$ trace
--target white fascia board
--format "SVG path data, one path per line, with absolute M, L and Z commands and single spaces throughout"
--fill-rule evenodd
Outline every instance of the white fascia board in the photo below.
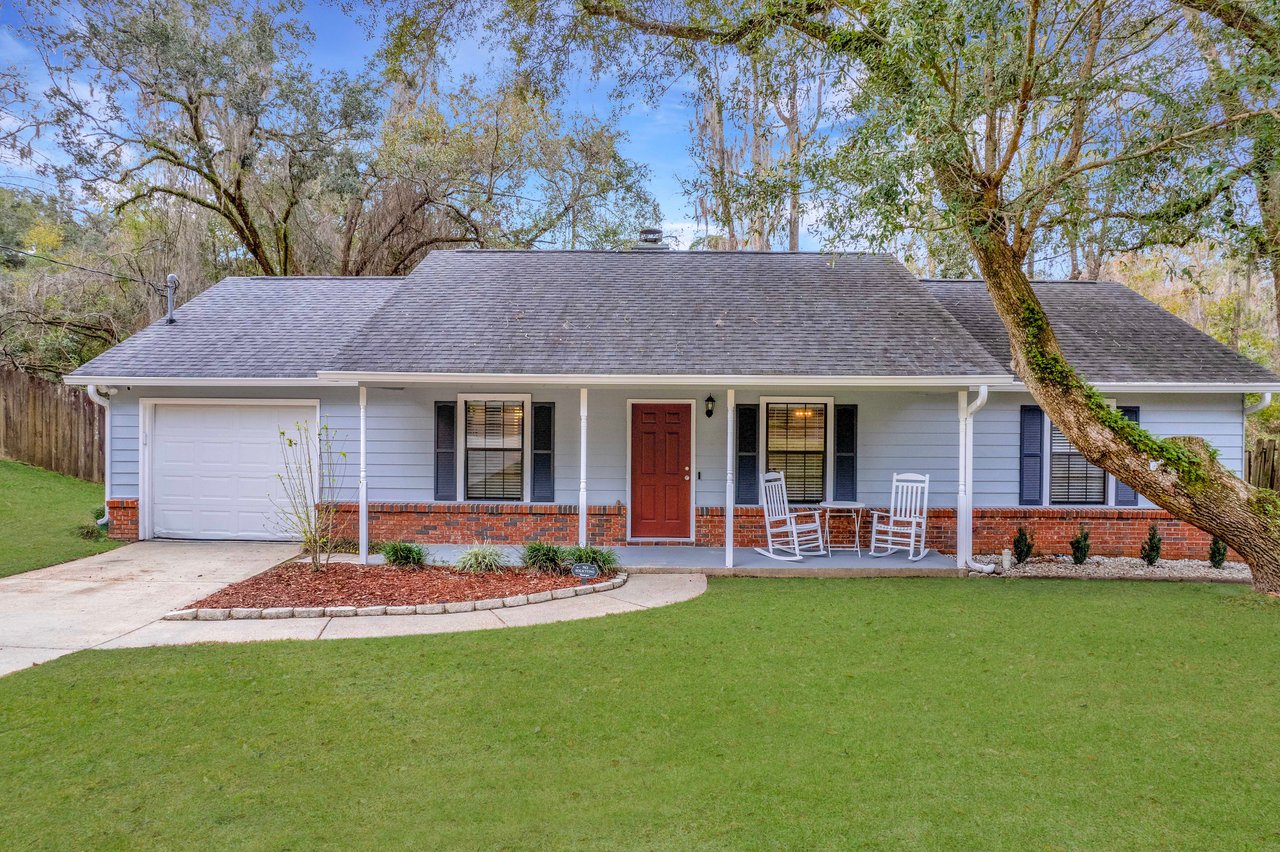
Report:
M 819 387 L 823 386 L 900 388 L 904 387 L 945 388 L 955 389 L 984 384 L 997 385 L 1012 383 L 1013 378 L 1008 375 L 976 376 L 792 376 L 766 375 L 677 375 L 495 374 L 393 372 L 319 371 L 319 379 L 355 383 L 381 382 L 487 384 L 503 385 L 524 384 L 561 384 L 575 386 L 620 386 L 757 385 L 780 387 Z
M 1247 393 L 1280 392 L 1280 383 L 1230 383 L 1140 382 L 1123 383 L 1111 382 L 1094 384 L 1093 387 L 1101 393 L 1155 393 L 1224 394 Z M 1028 392 L 1026 386 L 1020 382 L 992 387 L 992 390 L 1019 392 Z
M 244 378 L 176 377 L 64 376 L 63 381 L 69 385 L 95 385 L 153 387 L 309 387 L 354 386 L 357 382 L 325 380 L 313 377 L 281 378 L 264 378 L 260 377 Z

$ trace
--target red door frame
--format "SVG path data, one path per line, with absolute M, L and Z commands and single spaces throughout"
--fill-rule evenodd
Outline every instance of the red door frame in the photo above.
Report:
M 695 428 L 695 402 L 691 400 L 628 400 L 628 538 L 640 540 L 676 540 L 687 541 L 693 539 L 694 492 L 696 477 L 694 458 Z M 664 450 L 658 462 L 667 465 L 667 472 L 646 476 L 639 471 L 643 449 L 638 442 L 645 430 L 640 428 L 639 417 L 646 413 L 682 417 L 684 422 L 667 423 L 676 426 L 684 439 L 679 441 L 675 451 L 677 456 L 673 464 Z M 643 519 L 638 510 L 642 501 L 638 495 L 638 487 L 665 489 L 667 499 L 662 500 L 664 510 L 672 510 L 668 518 Z

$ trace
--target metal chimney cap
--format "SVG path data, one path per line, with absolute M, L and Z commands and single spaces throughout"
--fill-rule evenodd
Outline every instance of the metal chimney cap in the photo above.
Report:
M 664 241 L 662 228 L 649 227 L 641 229 L 639 241 L 632 245 L 633 250 L 645 251 L 668 250 L 669 246 Z

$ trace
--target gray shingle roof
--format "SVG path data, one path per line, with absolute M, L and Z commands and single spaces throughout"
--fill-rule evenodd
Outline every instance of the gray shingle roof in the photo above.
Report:
M 72 372 L 71 377 L 254 378 L 315 377 L 316 371 L 334 366 L 336 355 L 394 290 L 406 280 L 401 278 L 231 277 L 222 281 L 175 310 L 176 325 L 168 325 L 161 319 Z
M 885 255 L 832 256 L 800 253 L 483 251 L 461 250 L 432 252 L 370 320 L 362 337 L 349 345 L 338 360 L 341 370 L 449 373 L 685 375 L 942 376 L 1003 375 L 1004 371 L 896 259 Z
M 1008 342 L 981 281 L 918 281 L 890 256 L 695 252 L 463 251 L 434 251 L 406 278 L 227 278 L 177 310 L 178 325 L 155 323 L 75 371 L 70 378 L 314 378 L 318 371 L 551 374 L 894 376 L 995 376 L 1007 374 Z M 1035 285 L 1069 358 L 1093 382 L 1280 383 L 1277 377 L 1119 284 L 1096 282 L 1048 282 Z
M 1280 383 L 1279 379 L 1269 371 L 1198 330 L 1123 285 L 1112 282 L 1084 281 L 1034 282 L 1034 286 L 1068 360 L 1092 383 L 1160 382 L 1165 383 Z M 923 284 L 1003 366 L 1011 363 L 1008 337 L 982 281 L 930 280 Z

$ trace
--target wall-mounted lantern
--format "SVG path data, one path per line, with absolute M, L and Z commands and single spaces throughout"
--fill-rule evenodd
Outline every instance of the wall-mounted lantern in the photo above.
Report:
M 711 418 L 713 415 L 716 401 L 713 395 L 709 395 L 705 400 L 705 413 L 706 417 Z

